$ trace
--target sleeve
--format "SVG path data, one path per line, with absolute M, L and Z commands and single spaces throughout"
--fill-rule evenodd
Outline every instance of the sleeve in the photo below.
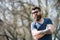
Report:
M 53 24 L 51 19 L 49 19 L 48 22 L 48 24 Z
M 35 29 L 36 29 L 35 26 L 35 24 L 33 23 L 31 23 L 31 31 Z

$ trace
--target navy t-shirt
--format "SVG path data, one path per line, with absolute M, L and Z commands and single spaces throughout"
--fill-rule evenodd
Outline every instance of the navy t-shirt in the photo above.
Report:
M 39 32 L 39 30 L 43 30 L 46 29 L 47 24 L 52 24 L 52 21 L 48 18 L 44 18 L 44 22 L 45 23 L 41 24 L 37 22 L 32 22 L 31 25 L 31 31 L 35 29 L 37 29 Z M 52 40 L 52 34 L 47 34 L 42 37 L 43 38 L 37 39 L 40 40 Z

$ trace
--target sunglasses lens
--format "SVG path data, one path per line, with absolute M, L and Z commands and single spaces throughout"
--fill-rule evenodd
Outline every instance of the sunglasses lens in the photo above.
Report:
M 39 13 L 38 12 L 38 11 L 36 11 L 31 14 Z

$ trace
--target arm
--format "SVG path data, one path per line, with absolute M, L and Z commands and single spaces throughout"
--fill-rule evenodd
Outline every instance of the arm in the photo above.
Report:
M 31 32 L 34 40 L 36 40 L 44 36 L 44 34 L 40 34 L 40 30 L 39 32 L 35 27 L 33 22 L 31 25 Z
M 41 34 L 50 34 L 54 33 L 55 29 L 54 31 L 54 26 L 52 24 L 48 24 L 45 30 L 41 30 L 40 33 Z
M 36 29 L 34 30 L 32 30 L 32 34 L 34 38 L 34 39 L 38 39 L 41 38 L 46 34 L 52 34 L 54 31 L 54 26 L 52 24 L 48 24 L 46 29 L 44 30 L 37 31 Z
M 35 29 L 31 31 L 32 35 L 34 40 L 38 40 L 38 39 L 43 37 L 45 34 L 40 34 L 41 31 L 38 31 Z

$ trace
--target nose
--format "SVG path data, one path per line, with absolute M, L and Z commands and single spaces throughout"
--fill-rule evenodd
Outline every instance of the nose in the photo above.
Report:
M 34 15 L 37 15 L 37 13 L 34 13 Z
M 37 13 L 33 14 L 36 16 L 37 16 Z

